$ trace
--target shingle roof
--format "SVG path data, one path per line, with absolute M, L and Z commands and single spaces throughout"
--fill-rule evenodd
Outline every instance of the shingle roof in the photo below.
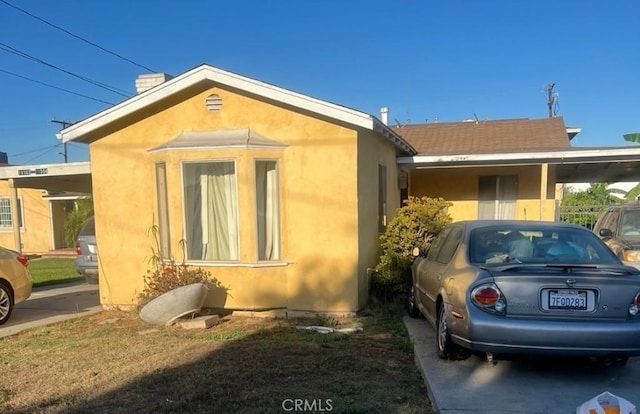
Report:
M 563 150 L 570 148 L 570 143 L 562 116 L 553 118 L 497 120 L 493 121 L 417 124 L 391 128 L 415 148 L 419 154 L 436 155 L 495 153 L 524 152 Z

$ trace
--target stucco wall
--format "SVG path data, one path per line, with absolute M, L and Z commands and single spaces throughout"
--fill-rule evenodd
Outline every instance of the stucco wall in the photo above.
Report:
M 392 220 L 400 206 L 400 193 L 398 185 L 398 170 L 396 160 L 396 149 L 391 143 L 374 134 L 370 133 L 362 133 L 358 141 L 358 191 L 359 201 L 358 206 L 359 228 L 358 232 L 360 252 L 359 266 L 356 270 L 358 275 L 359 307 L 365 306 L 369 293 L 369 280 L 371 272 L 366 269 L 373 269 L 378 262 L 381 253 L 379 239 L 381 233 L 378 232 L 378 165 L 386 166 L 386 190 L 387 194 L 386 223 Z
M 528 166 L 498 167 L 466 167 L 413 170 L 410 175 L 410 194 L 417 196 L 441 197 L 454 204 L 449 210 L 454 221 L 474 219 L 478 219 L 478 177 L 488 175 L 518 175 L 517 186 L 516 219 L 553 221 L 555 217 L 555 169 L 552 165 L 547 170 L 545 191 L 540 189 L 545 180 L 541 180 L 543 168 L 538 164 Z
M 101 139 L 90 144 L 97 237 L 100 248 L 101 277 L 100 294 L 102 303 L 109 305 L 132 305 L 142 287 L 153 241 L 146 233 L 157 218 L 154 162 L 166 162 L 172 249 L 176 260 L 182 260 L 179 241 L 183 236 L 183 202 L 180 165 L 183 160 L 235 159 L 237 172 L 240 240 L 240 261 L 227 265 L 203 263 L 230 291 L 224 302 L 210 295 L 207 305 L 246 309 L 286 308 L 297 310 L 349 312 L 358 309 L 358 286 L 354 281 L 358 266 L 357 149 L 357 132 L 302 113 L 244 96 L 234 91 L 213 87 L 183 101 L 176 101 L 173 106 L 149 108 L 141 119 L 131 118 Z M 277 159 L 279 171 L 282 260 L 277 263 L 257 262 L 253 161 L 257 159 Z M 286 145 L 286 149 L 252 150 L 226 149 L 148 153 L 150 149 L 173 139 L 183 131 L 215 131 L 247 127 L 266 138 Z M 216 92 L 222 99 L 222 110 L 216 113 L 207 112 L 204 103 L 206 96 Z M 376 203 L 377 194 L 370 194 L 371 202 Z
M 23 220 L 23 224 L 24 228 L 21 232 L 22 253 L 41 253 L 49 251 L 52 247 L 52 239 L 49 206 L 49 201 L 42 198 L 43 194 L 41 190 L 20 188 L 17 192 L 22 204 Z M 18 249 L 15 245 L 13 229 L 0 230 L 0 245 L 13 249 Z M 6 181 L 0 181 L 0 196 L 5 196 L 10 197 L 9 183 Z

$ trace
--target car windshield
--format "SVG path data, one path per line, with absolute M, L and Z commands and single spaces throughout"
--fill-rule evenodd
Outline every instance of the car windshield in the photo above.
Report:
M 503 225 L 490 226 L 473 229 L 470 234 L 469 245 L 469 259 L 471 263 L 487 265 L 501 265 L 507 263 L 568 264 L 617 265 L 621 264 L 613 253 L 597 236 L 585 229 L 558 226 L 557 228 L 532 224 L 527 226 Z
M 627 210 L 623 212 L 621 224 L 620 232 L 622 236 L 635 237 L 640 237 L 640 210 Z

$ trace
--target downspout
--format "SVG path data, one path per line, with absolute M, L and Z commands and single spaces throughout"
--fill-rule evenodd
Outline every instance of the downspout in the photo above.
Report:
M 19 215 L 18 209 L 19 209 L 17 190 L 13 177 L 8 180 L 11 196 L 11 212 L 13 228 L 15 250 L 21 254 L 22 254 L 22 247 L 20 230 Z

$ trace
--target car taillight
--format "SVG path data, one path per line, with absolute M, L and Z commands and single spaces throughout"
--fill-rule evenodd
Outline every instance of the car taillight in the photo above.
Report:
M 640 310 L 640 290 L 635 296 L 633 301 L 629 307 L 628 313 L 632 316 L 637 316 Z
M 626 250 L 624 251 L 623 252 L 623 260 L 626 261 L 632 261 L 630 262 L 640 261 L 640 251 L 636 250 Z
M 474 290 L 472 294 L 473 299 L 480 305 L 485 306 L 489 306 L 495 304 L 499 300 L 500 296 L 499 292 L 494 288 L 490 286 L 485 287 L 480 287 Z
M 28 258 L 25 256 L 20 255 L 16 257 L 16 258 L 20 263 L 26 267 L 28 266 Z
M 82 251 L 82 249 L 80 243 L 77 242 L 75 246 L 76 254 L 79 256 L 83 254 Z
M 496 285 L 492 284 L 480 285 L 471 291 L 471 300 L 482 309 L 494 313 L 504 314 L 506 310 L 506 303 L 500 291 Z

